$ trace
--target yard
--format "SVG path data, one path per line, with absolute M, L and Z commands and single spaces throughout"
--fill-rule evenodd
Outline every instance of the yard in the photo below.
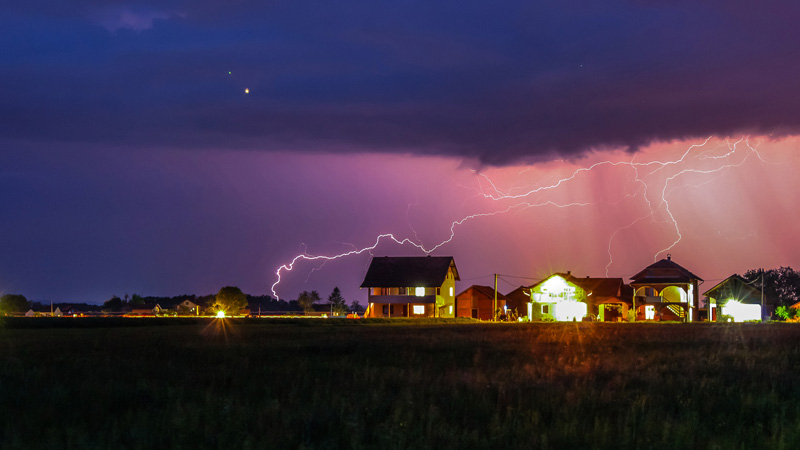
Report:
M 221 320 L 123 319 L 112 321 L 89 319 L 22 319 L 0 322 L 0 449 L 52 448 L 283 448 L 465 449 L 472 448 L 800 448 L 800 327 L 793 324 L 640 324 L 568 323 L 540 324 L 434 323 L 327 320 Z

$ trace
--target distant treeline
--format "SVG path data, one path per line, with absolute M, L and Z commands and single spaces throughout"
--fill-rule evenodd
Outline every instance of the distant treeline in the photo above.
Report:
M 216 299 L 216 294 L 202 295 L 187 294 L 169 297 L 165 296 L 141 296 L 137 294 L 133 294 L 130 298 L 126 295 L 122 298 L 115 296 L 108 300 L 101 306 L 96 306 L 97 310 L 112 311 L 119 311 L 131 307 L 144 307 L 158 305 L 165 309 L 173 309 L 178 305 L 187 300 L 202 307 L 209 306 Z M 248 306 L 251 311 L 257 310 L 266 311 L 298 311 L 302 310 L 297 301 L 293 300 L 289 301 L 276 299 L 268 295 L 246 295 Z
M 116 313 L 124 313 L 136 309 L 153 309 L 156 305 L 165 310 L 178 310 L 180 305 L 188 300 L 203 309 L 213 305 L 218 294 L 201 295 L 187 294 L 172 296 L 143 296 L 136 294 L 130 295 L 126 294 L 122 297 L 115 295 L 101 305 L 71 302 L 58 302 L 28 301 L 24 295 L 14 294 L 0 295 L 0 315 L 9 314 L 21 314 L 31 310 L 35 313 L 45 314 L 58 311 L 62 314 L 97 313 L 101 312 Z M 327 311 L 333 309 L 340 311 L 349 310 L 339 291 L 336 287 L 326 303 L 315 291 L 311 293 L 305 292 L 300 293 L 298 298 L 302 300 L 280 300 L 268 295 L 246 295 L 247 307 L 251 312 L 272 312 Z M 349 306 L 350 311 L 363 312 L 364 308 L 357 301 L 353 301 Z

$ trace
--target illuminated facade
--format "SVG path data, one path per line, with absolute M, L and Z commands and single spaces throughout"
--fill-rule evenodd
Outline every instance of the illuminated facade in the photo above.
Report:
M 468 288 L 456 296 L 456 313 L 457 317 L 461 317 L 472 318 L 482 320 L 492 320 L 495 306 L 495 292 L 493 288 L 488 286 L 474 285 Z M 497 302 L 496 307 L 500 315 L 505 314 L 507 307 L 506 298 L 503 294 L 497 293 Z
M 455 289 L 455 281 L 460 279 L 452 257 L 427 257 L 373 257 L 361 288 L 368 289 L 368 304 L 365 317 L 407 317 L 412 318 L 435 317 L 456 318 Z
M 711 310 L 710 318 L 714 321 L 727 321 L 738 322 L 762 320 L 762 294 L 760 290 L 754 287 L 738 275 L 732 275 L 704 293 L 707 299 L 706 304 Z
M 610 278 L 576 277 L 568 272 L 554 274 L 527 289 L 530 301 L 527 306 L 527 315 L 529 320 L 580 321 L 588 318 L 592 320 L 614 322 L 626 320 L 630 304 L 627 299 L 631 297 L 630 288 L 624 284 L 621 278 Z M 524 293 L 526 288 L 520 288 Z
M 632 277 L 630 285 L 633 289 L 633 302 L 636 313 L 636 320 L 655 321 L 677 321 L 690 322 L 699 320 L 698 308 L 699 302 L 699 283 L 704 280 L 671 260 L 671 254 L 665 258 L 647 267 Z
M 554 274 L 534 285 L 530 289 L 531 300 L 528 304 L 527 318 L 532 321 L 582 321 L 588 312 L 588 306 L 586 302 L 587 293 L 582 287 L 571 281 L 572 277 L 569 272 L 565 274 Z

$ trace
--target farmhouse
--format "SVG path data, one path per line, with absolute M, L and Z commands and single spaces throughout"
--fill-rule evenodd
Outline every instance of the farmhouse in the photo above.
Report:
M 200 306 L 196 303 L 188 299 L 186 299 L 181 302 L 175 305 L 175 309 L 179 315 L 200 315 L 201 311 Z
M 735 322 L 762 320 L 762 292 L 750 284 L 744 279 L 738 275 L 734 274 L 707 291 L 703 295 L 707 297 L 712 309 L 712 320 L 719 321 L 721 317 L 729 318 Z
M 368 288 L 368 306 L 364 317 L 410 317 L 414 318 L 429 317 L 455 317 L 455 281 L 460 280 L 453 257 L 390 257 L 373 257 L 361 288 Z
M 499 315 L 505 313 L 507 304 L 506 303 L 507 299 L 503 294 L 497 293 L 497 302 L 495 307 L 495 291 L 492 287 L 479 285 L 473 285 L 468 288 L 456 296 L 456 317 L 462 317 L 473 318 L 483 320 L 492 320 L 494 316 L 493 312 L 495 309 L 499 310 Z
M 695 315 L 699 302 L 699 296 L 698 283 L 704 280 L 671 260 L 671 254 L 666 258 L 654 263 L 644 269 L 632 277 L 630 285 L 634 290 L 633 303 L 637 321 L 643 320 L 648 321 L 668 320 L 691 321 L 699 319 L 699 315 Z
M 512 311 L 515 315 L 524 317 L 527 313 L 527 304 L 531 301 L 530 292 L 530 286 L 519 286 L 519 287 L 505 294 L 508 311 Z
M 33 309 L 29 309 L 24 315 L 26 317 L 61 317 L 64 315 L 59 307 L 56 307 L 54 311 L 48 310 L 42 310 L 34 311 Z
M 633 294 L 633 289 L 624 283 L 622 278 L 584 277 L 586 278 L 577 278 L 573 281 L 582 287 L 587 293 L 587 301 L 589 313 L 595 316 L 598 321 L 613 322 L 623 321 L 628 319 L 628 313 L 631 305 Z
M 620 321 L 627 318 L 632 290 L 624 284 L 622 278 L 601 278 L 589 277 L 581 278 L 573 276 L 570 271 L 566 273 L 555 273 L 528 288 L 529 293 L 528 316 L 530 320 L 579 321 L 588 316 L 595 318 L 599 321 Z
M 529 320 L 536 321 L 581 321 L 588 314 L 587 293 L 583 287 L 576 283 L 570 272 L 565 273 L 555 273 L 530 287 L 530 303 L 528 303 L 527 313 Z
M 156 316 L 162 314 L 164 310 L 159 304 L 155 303 L 149 303 L 145 302 L 140 304 L 131 305 L 131 312 L 125 315 L 136 316 Z

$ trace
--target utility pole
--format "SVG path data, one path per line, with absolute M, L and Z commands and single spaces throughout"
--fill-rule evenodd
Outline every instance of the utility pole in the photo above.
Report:
M 761 310 L 762 322 L 764 321 L 765 309 L 764 288 L 764 270 L 762 267 L 761 272 Z
M 498 319 L 497 314 L 497 286 L 498 274 L 494 274 L 494 293 L 493 314 L 495 323 Z

